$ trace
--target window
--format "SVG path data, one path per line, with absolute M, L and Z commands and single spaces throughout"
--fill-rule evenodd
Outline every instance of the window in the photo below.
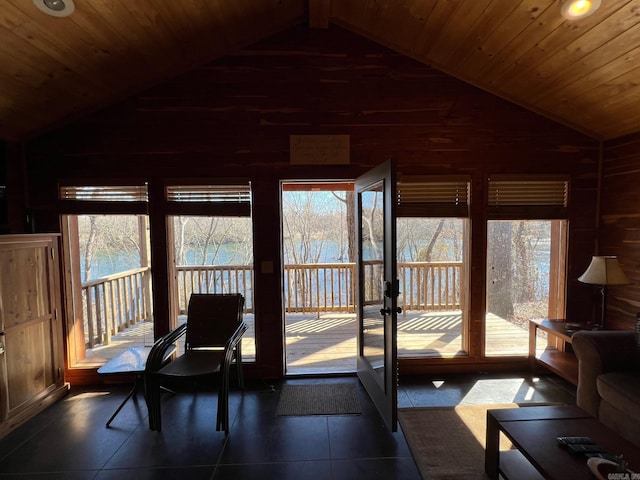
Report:
M 397 233 L 398 275 L 400 282 L 400 294 L 399 303 L 404 309 L 398 317 L 398 356 L 403 357 L 449 357 L 466 354 L 468 350 L 467 276 L 470 191 L 470 182 L 467 176 L 403 176 L 398 183 Z
M 540 176 L 520 176 L 516 177 L 494 176 L 489 179 L 489 219 L 487 229 L 487 309 L 485 319 L 485 356 L 510 355 L 523 356 L 528 354 L 528 321 L 533 318 L 564 318 L 565 286 L 565 265 L 568 195 L 568 180 L 562 177 Z
M 147 185 L 142 181 L 119 185 L 115 183 L 99 185 L 76 182 L 62 182 L 59 188 L 59 200 L 61 209 L 64 250 L 70 275 L 71 291 L 69 297 L 72 308 L 68 342 L 71 366 L 99 365 L 114 357 L 122 348 L 137 345 L 151 345 L 154 339 L 151 280 L 147 208 Z
M 251 189 L 248 181 L 230 180 L 224 183 L 217 179 L 194 182 L 172 182 L 165 189 L 170 214 L 169 229 L 171 233 L 169 243 L 174 246 L 172 253 L 176 279 L 174 291 L 178 322 L 186 321 L 186 309 L 191 293 L 241 293 L 245 299 L 244 319 L 249 327 L 242 340 L 243 360 L 250 361 L 255 360 L 255 328 L 253 304 L 254 267 L 253 256 L 253 237 L 251 213 Z

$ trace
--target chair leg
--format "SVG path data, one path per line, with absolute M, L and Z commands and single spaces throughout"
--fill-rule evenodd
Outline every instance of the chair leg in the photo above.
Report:
M 161 413 L 160 390 L 159 380 L 153 375 L 146 378 L 146 397 L 149 419 L 149 428 L 152 430 L 161 431 Z
M 222 390 L 222 386 L 220 386 L 218 393 L 217 417 L 216 428 L 217 432 L 225 429 L 223 418 L 224 404 L 224 394 Z
M 223 430 L 225 431 L 225 435 L 229 435 L 229 376 L 227 376 L 224 386 L 224 397 L 223 408 L 224 406 L 223 415 Z
M 239 353 L 236 357 L 236 361 L 237 379 L 239 387 L 239 388 L 244 390 L 245 387 L 244 382 L 243 367 L 242 362 L 242 358 L 240 354 Z
M 227 365 L 226 371 L 223 371 L 218 390 L 217 424 L 215 429 L 218 431 L 224 431 L 227 436 L 229 433 L 229 372 L 229 368 Z
M 243 391 L 244 389 L 244 372 L 242 368 L 242 353 L 240 349 L 235 350 L 236 368 L 236 374 L 238 378 L 238 385 Z

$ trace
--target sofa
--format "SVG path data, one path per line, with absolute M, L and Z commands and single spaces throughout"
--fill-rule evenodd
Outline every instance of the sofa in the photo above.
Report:
M 571 344 L 578 361 L 577 405 L 628 440 L 640 447 L 640 351 L 636 346 L 635 331 L 580 331 L 573 334 Z

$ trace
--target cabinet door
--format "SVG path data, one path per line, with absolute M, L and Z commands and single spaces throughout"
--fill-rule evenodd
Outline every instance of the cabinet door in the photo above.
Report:
M 57 295 L 56 290 L 57 269 L 54 257 L 57 251 L 53 242 L 45 240 L 34 240 L 16 243 L 5 243 L 0 240 L 0 329 L 4 352 L 1 357 L 0 401 L 2 407 L 1 420 L 11 418 L 49 394 L 62 379 L 58 354 L 60 348 Z

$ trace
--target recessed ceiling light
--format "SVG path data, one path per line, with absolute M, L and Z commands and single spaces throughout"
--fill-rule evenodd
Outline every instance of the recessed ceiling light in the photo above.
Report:
M 570 20 L 585 18 L 595 12 L 600 7 L 601 0 L 566 0 L 561 7 L 561 13 L 564 18 Z
M 49 15 L 57 17 L 65 17 L 70 15 L 74 12 L 75 8 L 73 0 L 33 0 L 33 2 L 39 10 Z

